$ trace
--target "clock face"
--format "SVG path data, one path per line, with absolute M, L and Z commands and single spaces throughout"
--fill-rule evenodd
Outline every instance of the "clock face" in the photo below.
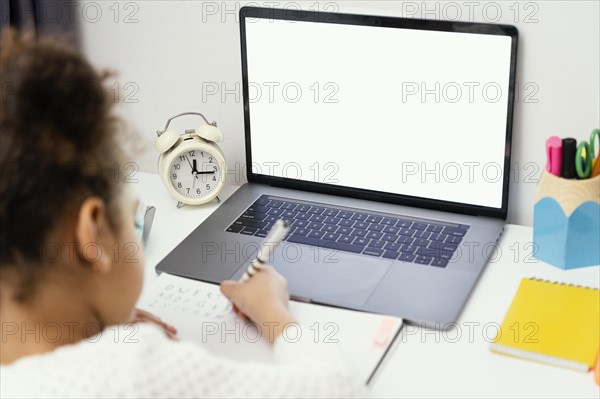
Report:
M 193 150 L 188 150 L 175 157 L 169 168 L 169 179 L 174 189 L 180 194 L 187 198 L 194 199 L 200 199 L 213 194 L 218 188 L 222 179 L 222 166 L 215 155 L 207 151 Z

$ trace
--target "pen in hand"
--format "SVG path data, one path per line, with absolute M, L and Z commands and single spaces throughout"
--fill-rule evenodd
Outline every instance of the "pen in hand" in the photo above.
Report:
M 259 271 L 262 265 L 267 263 L 271 255 L 275 249 L 283 240 L 289 231 L 290 227 L 289 223 L 280 219 L 273 226 L 265 238 L 260 247 L 256 258 L 251 263 L 240 279 L 241 282 L 247 281 L 251 277 L 257 272 Z

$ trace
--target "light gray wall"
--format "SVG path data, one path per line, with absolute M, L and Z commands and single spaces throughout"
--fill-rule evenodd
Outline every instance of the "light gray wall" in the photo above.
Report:
M 136 160 L 142 171 L 156 171 L 157 156 L 153 148 L 155 133 L 171 115 L 189 110 L 204 112 L 209 119 L 217 120 L 226 137 L 223 147 L 230 167 L 240 173 L 228 175 L 239 183 L 243 180 L 244 151 L 239 30 L 236 11 L 246 3 L 264 6 L 364 13 L 434 19 L 458 19 L 465 21 L 508 23 L 516 25 L 520 33 L 518 61 L 518 99 L 515 110 L 509 217 L 509 222 L 531 225 L 536 182 L 545 165 L 544 142 L 547 136 L 554 134 L 587 139 L 591 130 L 600 126 L 600 20 L 600 6 L 598 1 L 500 1 L 494 2 L 462 1 L 453 2 L 391 1 L 269 1 L 259 2 L 159 1 L 96 1 L 80 1 L 74 9 L 74 16 L 78 19 L 83 50 L 97 67 L 109 67 L 119 72 L 110 82 L 114 92 L 119 91 L 123 101 L 117 109 L 132 130 L 140 134 L 131 144 L 139 151 Z M 179 129 L 196 127 L 198 120 L 188 119 L 173 125 Z M 209 92 L 216 87 L 219 93 Z

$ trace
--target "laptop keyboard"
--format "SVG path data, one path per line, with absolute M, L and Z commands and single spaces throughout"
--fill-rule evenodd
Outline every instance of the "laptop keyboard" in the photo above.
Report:
M 301 202 L 291 199 L 270 197 L 265 195 L 260 197 L 236 220 L 225 230 L 229 232 L 260 237 L 265 237 L 272 226 L 279 219 L 284 219 L 292 225 L 285 241 L 395 260 L 439 267 L 446 267 L 469 228 L 469 225 L 458 225 L 400 216 L 384 215 L 356 209 L 333 207 L 329 205 Z

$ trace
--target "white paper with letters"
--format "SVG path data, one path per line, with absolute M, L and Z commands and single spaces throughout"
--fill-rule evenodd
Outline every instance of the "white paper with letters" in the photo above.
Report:
M 218 285 L 211 284 L 162 273 L 146 290 L 138 302 L 137 307 L 152 313 L 176 328 L 180 339 L 194 341 L 215 354 L 239 361 L 256 361 L 269 362 L 273 361 L 271 347 L 252 324 L 241 320 L 232 310 L 230 302 L 220 293 Z M 386 351 L 393 341 L 402 325 L 402 320 L 397 318 L 290 301 L 290 311 L 299 324 L 287 329 L 283 338 L 292 342 L 307 334 L 315 341 L 335 345 L 341 345 L 366 381 L 370 378 Z

